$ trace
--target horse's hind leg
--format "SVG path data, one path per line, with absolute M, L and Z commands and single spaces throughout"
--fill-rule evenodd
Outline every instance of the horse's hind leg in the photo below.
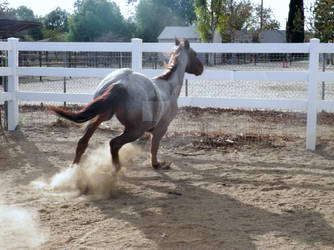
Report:
M 157 158 L 157 154 L 161 139 L 165 134 L 167 130 L 168 127 L 157 127 L 152 133 L 151 150 L 151 163 L 153 168 L 155 169 L 159 169 L 161 166 Z
M 112 157 L 112 161 L 115 167 L 117 172 L 119 171 L 121 167 L 119 159 L 119 155 L 118 153 L 120 149 L 124 144 L 129 143 L 134 141 L 140 137 L 144 134 L 144 130 L 132 129 L 126 128 L 123 133 L 123 134 L 115 138 L 110 141 L 110 149 Z
M 85 133 L 84 134 L 79 140 L 77 145 L 75 157 L 73 161 L 73 164 L 77 164 L 81 161 L 80 160 L 88 145 L 88 143 L 90 139 L 98 127 L 102 122 L 106 120 L 106 115 L 103 114 L 99 116 L 94 120 L 89 123 L 85 129 Z

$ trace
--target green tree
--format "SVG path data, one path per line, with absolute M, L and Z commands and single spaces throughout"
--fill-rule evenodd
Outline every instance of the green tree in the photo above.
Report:
M 28 30 L 28 35 L 34 40 L 42 40 L 44 38 L 43 35 L 42 28 L 44 27 L 40 26 L 38 27 L 36 27 Z M 37 19 L 33 20 L 35 21 L 40 22 L 43 20 Z
M 69 26 L 70 34 L 69 39 L 73 41 L 94 41 L 100 37 L 104 34 L 111 32 L 120 35 L 127 36 L 128 33 L 125 21 L 122 15 L 118 6 L 114 2 L 110 2 L 106 0 L 77 0 L 75 3 L 75 9 L 74 13 L 71 17 L 69 22 Z
M 254 30 L 261 30 L 259 29 L 266 30 L 276 30 L 280 29 L 280 24 L 274 17 L 273 11 L 269 8 L 262 8 L 261 10 L 261 5 L 259 4 L 254 6 L 256 7 L 254 9 L 253 7 L 252 21 L 250 21 L 251 25 L 250 24 L 249 29 Z M 262 28 L 261 25 L 261 12 L 262 14 Z
M 304 13 L 303 0 L 290 0 L 288 20 L 286 26 L 286 38 L 287 42 L 292 43 L 304 42 L 305 37 L 304 26 L 304 18 L 305 20 Z
M 21 6 L 14 10 L 14 14 L 15 16 L 18 20 L 31 21 L 35 21 L 36 19 L 36 18 L 32 10 L 25 6 Z
M 57 7 L 57 8 L 46 15 L 44 19 L 44 23 L 45 29 L 50 30 L 52 30 L 60 32 L 68 32 L 68 21 L 70 14 L 64 10 L 60 9 L 62 8 Z
M 206 42 L 213 42 L 214 35 L 216 30 L 221 33 L 226 26 L 227 17 L 224 11 L 224 5 L 226 2 L 226 0 L 194 0 L 195 12 L 197 16 L 197 29 L 199 32 L 202 40 Z
M 58 7 L 56 9 L 52 11 L 43 18 L 43 36 L 44 38 L 49 40 L 50 41 L 66 41 L 67 39 L 68 33 L 68 26 L 69 18 L 70 14 Z
M 174 14 L 172 10 L 168 7 L 159 3 L 159 0 L 141 0 L 136 8 L 135 20 L 137 27 L 137 35 L 145 41 L 151 42 L 156 41 L 159 34 L 161 33 L 165 26 L 176 26 L 185 25 L 184 20 L 177 15 Z
M 167 0 L 169 1 L 163 0 L 156 0 L 152 1 L 152 3 L 158 6 L 163 6 L 169 9 L 177 18 L 178 19 L 182 21 L 184 25 L 191 25 L 196 19 L 196 15 L 194 9 L 194 0 Z M 127 5 L 132 5 L 140 1 L 134 0 L 127 0 Z
M 249 22 L 248 29 L 252 36 L 252 42 L 259 42 L 260 40 L 261 31 L 264 30 L 277 30 L 280 28 L 280 24 L 274 17 L 272 10 L 269 8 L 262 8 L 260 4 L 253 6 L 253 11 L 251 19 Z M 262 25 L 261 22 L 261 15 L 262 17 Z
M 261 5 L 255 5 L 249 0 L 228 0 L 223 6 L 223 13 L 225 13 L 225 17 L 226 19 L 224 28 L 220 29 L 220 34 L 223 42 L 233 42 L 235 39 L 238 31 L 242 30 L 250 32 L 253 36 L 253 42 L 259 41 L 259 37 L 261 30 L 274 30 L 279 29 L 280 26 L 278 21 L 273 18 L 273 14 L 271 9 L 267 8 L 261 9 Z M 263 19 L 261 28 L 261 12 Z
M 221 30 L 220 34 L 223 42 L 232 42 L 235 38 L 237 31 L 242 30 L 247 30 L 251 25 L 253 6 L 249 0 L 243 0 L 239 1 L 229 0 L 223 5 L 223 10 L 226 16 L 226 27 Z
M 13 17 L 18 20 L 28 21 L 41 22 L 41 20 L 37 17 L 35 16 L 33 11 L 29 8 L 25 6 L 21 6 L 16 9 L 13 9 L 12 12 Z M 39 40 L 43 39 L 42 28 L 42 26 L 40 26 L 28 30 L 28 35 L 30 38 L 31 39 L 35 40 Z
M 178 18 L 182 20 L 182 22 L 186 25 L 191 25 L 195 20 L 196 22 L 196 16 L 194 6 L 194 1 L 192 0 L 171 0 L 167 1 L 163 0 L 158 0 L 162 6 L 163 5 L 164 5 L 170 9 Z
M 8 6 L 9 5 L 7 0 L 0 0 L 0 17 L 3 18 L 7 18 L 11 16 L 11 12 L 10 14 L 11 11 Z
M 313 27 L 315 36 L 321 40 L 321 42 L 324 42 L 333 41 L 334 37 L 334 0 L 316 0 L 313 11 L 314 21 Z

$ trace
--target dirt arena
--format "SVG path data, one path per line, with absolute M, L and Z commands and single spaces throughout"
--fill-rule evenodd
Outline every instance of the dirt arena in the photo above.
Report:
M 6 218 L 0 218 L 0 249 L 7 249 L 202 249 L 334 249 L 334 117 L 326 113 L 319 117 L 319 126 L 324 132 L 318 139 L 316 152 L 305 151 L 305 118 L 303 114 L 268 112 L 237 112 L 229 110 L 218 110 L 182 109 L 161 143 L 160 158 L 172 162 L 171 169 L 156 171 L 151 168 L 149 162 L 149 140 L 145 137 L 135 143 L 141 150 L 133 164 L 125 168 L 115 188 L 108 199 L 94 200 L 83 194 L 76 197 L 70 197 L 36 187 L 31 183 L 42 178 L 48 179 L 69 166 L 73 158 L 76 142 L 82 134 L 82 128 L 72 124 L 58 121 L 53 115 L 32 123 L 34 116 L 41 115 L 44 111 L 21 110 L 19 130 L 11 133 L 6 132 L 8 143 L 0 133 L 0 211 L 17 211 Z M 87 155 L 121 132 L 118 124 L 104 125 L 95 133 L 90 143 Z M 13 221 L 21 211 L 29 223 Z M 13 225 L 9 229 L 5 225 Z

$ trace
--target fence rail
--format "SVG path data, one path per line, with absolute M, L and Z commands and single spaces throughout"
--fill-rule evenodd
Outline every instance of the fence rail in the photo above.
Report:
M 18 50 L 23 51 L 59 51 L 64 52 L 68 51 L 75 52 L 79 52 L 83 51 L 88 52 L 108 52 L 112 51 L 123 52 L 131 52 L 133 43 L 94 43 L 72 42 L 21 42 L 17 47 Z
M 309 55 L 309 69 L 291 72 L 281 71 L 244 71 L 211 69 L 207 70 L 199 77 L 186 74 L 184 79 L 224 80 L 271 81 L 289 82 L 294 81 L 308 81 L 308 99 L 265 99 L 231 98 L 193 97 L 179 97 L 179 106 L 188 106 L 234 108 L 279 109 L 297 110 L 307 112 L 306 149 L 315 150 L 316 140 L 317 111 L 322 110 L 330 112 L 334 112 L 334 101 L 317 100 L 317 81 L 328 81 L 334 79 L 334 72 L 319 72 L 319 53 L 334 53 L 334 44 L 320 44 L 318 39 L 312 39 L 310 43 L 292 44 L 216 44 L 196 43 L 191 46 L 199 53 L 278 53 L 282 54 L 293 53 L 303 53 Z M 19 91 L 18 76 L 95 77 L 103 77 L 115 69 L 111 68 L 78 68 L 56 67 L 22 67 L 18 64 L 20 51 L 87 52 L 131 52 L 131 68 L 152 77 L 162 73 L 162 69 L 143 69 L 143 52 L 168 52 L 172 49 L 173 45 L 169 43 L 144 43 L 139 39 L 134 39 L 129 43 L 68 43 L 34 42 L 20 42 L 15 38 L 11 38 L 6 42 L 0 42 L 0 50 L 8 52 L 8 67 L 0 67 L 0 76 L 8 76 L 8 92 L 0 92 L 0 102 L 8 101 L 8 130 L 15 130 L 18 123 L 18 100 L 35 101 L 74 102 L 85 103 L 91 100 L 93 94 L 74 94 Z

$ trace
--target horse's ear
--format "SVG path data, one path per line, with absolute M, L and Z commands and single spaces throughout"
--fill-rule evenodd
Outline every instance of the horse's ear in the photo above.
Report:
M 184 43 L 184 47 L 187 49 L 191 48 L 190 47 L 189 41 L 187 40 L 185 40 Z
M 180 41 L 176 38 L 174 38 L 175 41 L 175 45 L 178 46 L 180 45 Z

